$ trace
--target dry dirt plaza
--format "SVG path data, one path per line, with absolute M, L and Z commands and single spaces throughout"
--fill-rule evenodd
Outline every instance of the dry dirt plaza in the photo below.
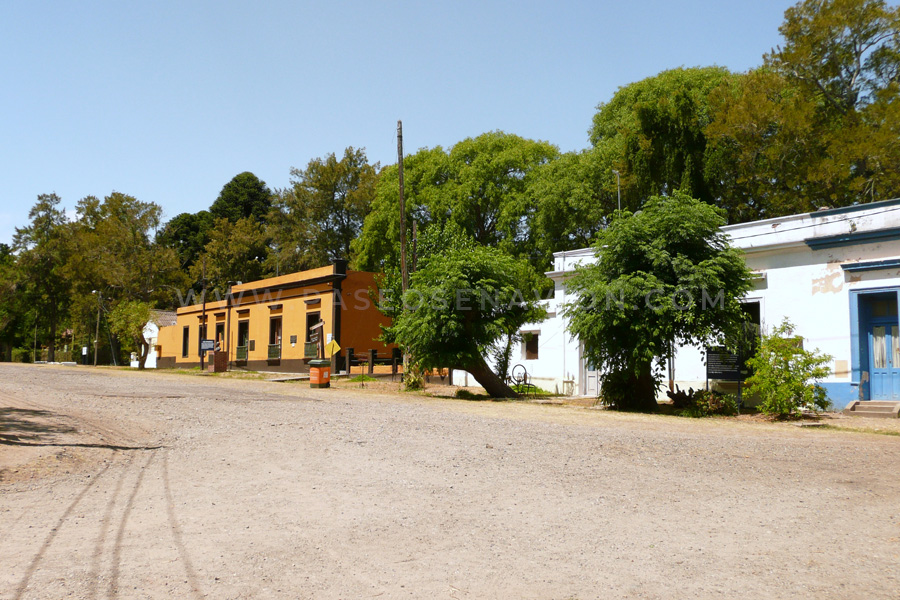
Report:
M 296 383 L 72 367 L 0 364 L 0 598 L 502 598 L 577 599 L 600 598 L 897 598 L 900 594 L 900 436 L 766 423 L 617 414 L 595 409 L 520 402 L 474 402 L 349 387 L 318 390 Z

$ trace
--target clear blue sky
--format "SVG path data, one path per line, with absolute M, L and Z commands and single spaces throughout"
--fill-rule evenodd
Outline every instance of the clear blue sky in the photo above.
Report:
M 448 145 L 493 129 L 548 141 L 567 151 L 588 147 L 587 132 L 597 103 L 609 100 L 617 88 L 672 67 L 718 64 L 740 72 L 760 64 L 762 55 L 780 41 L 777 29 L 791 0 L 730 1 L 530 2 L 391 2 L 221 1 L 83 2 L 37 1 L 0 3 L 0 135 L 3 151 L 0 161 L 0 242 L 10 243 L 14 227 L 23 225 L 38 194 L 56 192 L 70 211 L 81 197 L 120 191 L 163 206 L 167 218 L 207 208 L 233 175 L 250 170 L 272 187 L 286 187 L 290 168 L 349 146 L 366 148 L 371 162 L 396 163 L 396 121 L 403 119 L 405 150 Z

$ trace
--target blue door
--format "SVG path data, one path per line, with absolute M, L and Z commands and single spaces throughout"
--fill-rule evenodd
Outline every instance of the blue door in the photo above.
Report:
M 900 330 L 897 320 L 879 320 L 870 323 L 868 335 L 869 343 L 870 387 L 870 400 L 900 400 Z

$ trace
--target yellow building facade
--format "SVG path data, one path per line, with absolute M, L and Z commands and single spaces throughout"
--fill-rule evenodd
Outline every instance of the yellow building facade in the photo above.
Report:
M 233 286 L 225 299 L 178 308 L 176 325 L 160 328 L 157 349 L 159 368 L 191 368 L 201 365 L 201 340 L 214 340 L 216 351 L 226 353 L 229 368 L 298 373 L 308 372 L 308 361 L 317 357 L 327 343 L 334 340 L 341 346 L 338 364 L 342 364 L 348 348 L 358 356 L 375 350 L 379 358 L 388 358 L 394 349 L 378 340 L 382 325 L 390 324 L 390 319 L 382 314 L 370 297 L 370 290 L 376 290 L 374 274 L 346 269 L 346 261 L 337 261 L 329 266 Z M 213 353 L 205 353 L 206 362 L 212 361 Z

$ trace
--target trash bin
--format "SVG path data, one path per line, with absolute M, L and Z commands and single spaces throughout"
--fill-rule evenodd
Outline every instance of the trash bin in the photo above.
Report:
M 214 372 L 219 373 L 227 372 L 228 368 L 228 353 L 223 351 L 216 351 L 214 353 L 212 362 L 214 367 Z
M 330 378 L 331 364 L 330 360 L 318 359 L 309 361 L 310 369 L 310 388 L 325 388 L 330 387 Z

